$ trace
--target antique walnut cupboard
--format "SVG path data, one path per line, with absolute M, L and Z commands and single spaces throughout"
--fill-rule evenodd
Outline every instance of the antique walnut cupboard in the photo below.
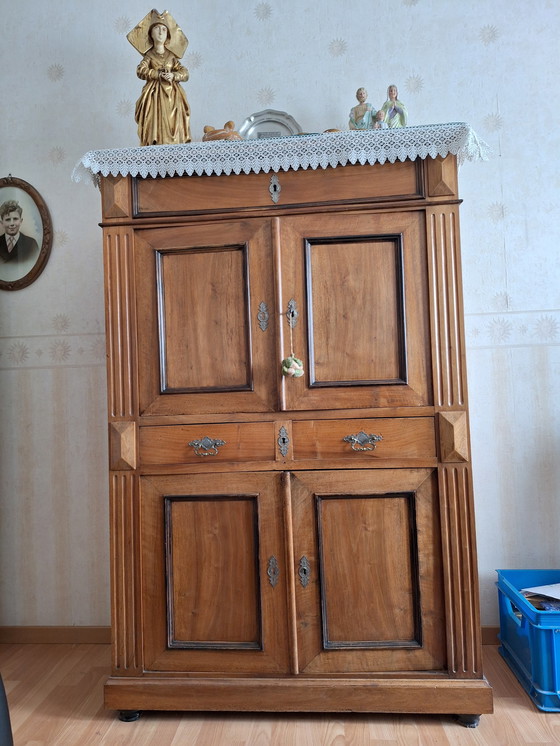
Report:
M 132 719 L 140 710 L 325 711 L 452 713 L 469 725 L 492 710 L 492 694 L 482 672 L 461 295 L 456 156 L 278 172 L 157 177 L 101 176 L 107 316 L 110 462 L 113 670 L 105 688 L 105 705 Z M 305 363 L 301 378 L 282 377 L 280 362 L 292 352 Z

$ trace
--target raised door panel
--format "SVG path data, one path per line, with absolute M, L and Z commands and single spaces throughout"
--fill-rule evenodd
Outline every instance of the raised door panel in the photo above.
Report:
M 299 671 L 308 674 L 425 671 L 442 671 L 445 667 L 445 651 L 440 534 L 437 504 L 437 476 L 434 469 L 380 470 L 353 472 L 302 472 L 292 474 L 291 489 L 294 524 L 294 563 L 298 579 L 296 583 L 296 609 Z
M 141 478 L 142 594 L 145 670 L 179 672 L 280 673 L 287 671 L 288 650 L 286 612 L 286 591 L 280 474 L 248 474 L 241 475 L 228 474 Z
M 139 402 L 141 414 L 148 415 L 253 411 L 272 411 L 276 405 L 275 367 L 270 363 L 275 354 L 275 328 L 270 319 L 274 306 L 274 290 L 270 252 L 270 225 L 264 221 L 236 221 L 216 224 L 202 224 L 136 231 L 135 236 L 135 260 L 138 309 Z
M 291 301 L 295 302 L 297 315 L 286 316 L 283 337 L 283 356 L 294 355 L 304 361 L 305 376 L 283 380 L 282 405 L 286 410 L 430 405 L 432 401 L 428 307 L 428 284 L 424 216 L 422 212 L 301 216 L 282 220 L 280 226 L 282 281 L 281 308 L 288 310 Z

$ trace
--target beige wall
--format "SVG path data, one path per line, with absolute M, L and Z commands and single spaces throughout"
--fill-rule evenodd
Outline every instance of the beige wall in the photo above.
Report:
M 410 113 L 410 124 L 467 120 L 494 149 L 491 161 L 461 168 L 463 258 L 479 552 L 484 624 L 497 624 L 494 569 L 501 567 L 559 567 L 560 405 L 560 293 L 557 106 L 560 95 L 556 61 L 560 8 L 555 0 L 474 0 L 470 4 L 436 0 L 266 1 L 247 3 L 193 1 L 169 7 L 191 40 L 184 60 L 192 75 L 185 87 L 191 105 L 193 138 L 200 140 L 204 124 L 219 126 L 231 118 L 239 125 L 250 114 L 268 107 L 288 111 L 306 132 L 345 126 L 356 88 L 365 86 L 375 107 L 382 105 L 388 83 L 396 83 Z M 87 150 L 137 145 L 133 110 L 141 85 L 134 72 L 139 57 L 124 36 L 151 8 L 130 0 L 86 2 L 19 0 L 13 33 L 4 33 L 0 48 L 3 89 L 0 178 L 9 174 L 32 183 L 50 208 L 55 233 L 52 256 L 44 273 L 31 287 L 15 292 L 0 292 L 0 625 L 101 625 L 109 623 L 104 335 L 99 194 L 93 186 L 71 183 L 72 167 Z

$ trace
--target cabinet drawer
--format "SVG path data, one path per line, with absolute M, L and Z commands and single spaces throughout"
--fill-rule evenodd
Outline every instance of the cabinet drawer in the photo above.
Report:
M 227 462 L 273 461 L 275 457 L 275 440 L 273 423 L 260 423 L 218 424 L 159 426 L 140 428 L 139 444 L 140 466 L 172 464 L 193 464 Z
M 419 162 L 405 161 L 392 164 L 351 165 L 341 169 L 313 169 L 294 171 L 281 171 L 277 176 L 280 187 L 278 202 L 273 204 L 270 192 L 271 173 L 250 174 L 208 175 L 168 178 L 139 178 L 134 180 L 135 217 L 173 215 L 250 208 L 270 208 L 275 204 L 280 207 L 287 205 L 382 200 L 401 198 L 418 198 L 422 196 L 418 175 Z M 387 178 L 388 168 L 392 178 Z
M 435 433 L 434 419 L 429 416 L 419 418 L 391 418 L 297 421 L 293 423 L 294 460 L 315 459 L 343 459 L 408 460 L 412 459 L 429 461 L 436 458 Z

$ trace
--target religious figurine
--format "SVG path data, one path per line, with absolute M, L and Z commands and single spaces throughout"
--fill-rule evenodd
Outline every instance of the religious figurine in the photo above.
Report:
M 356 97 L 359 103 L 351 109 L 349 119 L 349 128 L 352 130 L 364 130 L 371 129 L 373 124 L 376 112 L 372 105 L 366 102 L 368 95 L 367 91 L 364 87 L 360 87 L 356 92 Z
M 239 133 L 235 129 L 235 125 L 233 121 L 229 121 L 224 124 L 224 129 L 217 129 L 209 125 L 204 126 L 204 134 L 202 138 L 203 141 L 222 140 L 241 140 L 243 139 Z
M 398 100 L 398 90 L 396 85 L 392 84 L 387 88 L 387 99 L 381 108 L 385 113 L 385 118 L 388 128 L 399 128 L 407 126 L 407 111 L 405 106 L 402 102 Z
M 186 96 L 180 84 L 189 78 L 188 70 L 178 61 L 183 57 L 188 44 L 187 38 L 168 11 L 161 13 L 154 9 L 127 35 L 127 40 L 144 56 L 137 68 L 137 77 L 146 81 L 136 105 L 135 116 L 141 145 L 153 145 L 187 143 L 191 141 L 189 119 L 190 111 Z
M 385 121 L 385 112 L 381 109 L 377 111 L 375 116 L 373 126 L 372 124 L 372 129 L 386 129 L 389 127 Z

